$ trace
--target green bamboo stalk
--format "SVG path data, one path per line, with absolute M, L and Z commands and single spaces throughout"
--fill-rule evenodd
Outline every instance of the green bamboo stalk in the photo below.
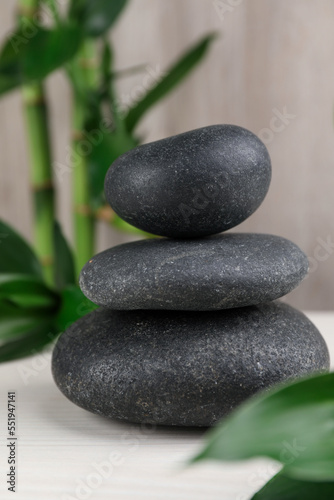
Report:
M 95 218 L 90 206 L 90 199 L 87 157 L 81 146 L 85 140 L 84 132 L 85 126 L 85 116 L 87 103 L 81 93 L 74 89 L 73 122 L 73 134 L 72 145 L 73 151 L 77 154 L 73 155 L 74 163 L 72 167 L 73 175 L 74 222 L 75 244 L 77 272 L 78 274 L 84 265 L 94 254 L 95 224 Z M 91 40 L 86 40 L 75 63 L 77 67 L 79 74 L 84 81 L 84 86 L 85 90 L 94 89 L 98 83 L 98 74 L 96 61 L 95 42 Z
M 54 239 L 53 230 L 55 215 L 51 160 L 51 145 L 48 122 L 48 115 L 44 89 L 42 83 L 37 82 L 26 86 L 22 89 L 29 154 L 30 176 L 34 199 L 34 245 L 43 267 L 45 279 L 49 285 L 54 285 Z M 32 21 L 38 9 L 39 0 L 19 0 L 19 22 Z

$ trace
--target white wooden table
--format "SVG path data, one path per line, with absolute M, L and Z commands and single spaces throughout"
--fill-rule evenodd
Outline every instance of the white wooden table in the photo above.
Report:
M 134 425 L 127 425 L 110 421 L 87 412 L 70 403 L 56 388 L 50 373 L 50 351 L 42 355 L 0 365 L 0 500 L 14 499 L 19 500 L 72 500 L 77 499 L 142 500 L 246 500 L 275 473 L 278 465 L 264 459 L 238 463 L 206 463 L 184 469 L 183 463 L 198 450 L 204 431 L 194 429 L 168 428 L 149 429 Z M 8 492 L 5 478 L 8 471 L 7 424 L 7 391 L 15 391 L 17 399 L 17 438 L 16 448 L 18 464 L 17 493 Z M 334 313 L 319 313 L 308 313 L 325 338 L 334 361 Z

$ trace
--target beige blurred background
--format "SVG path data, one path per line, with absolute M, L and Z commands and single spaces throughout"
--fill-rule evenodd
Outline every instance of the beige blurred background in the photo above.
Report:
M 334 2 L 330 0 L 279 0 L 220 0 L 132 0 L 113 31 L 112 38 L 115 45 L 117 68 L 123 68 L 141 63 L 147 64 L 148 69 L 142 74 L 120 81 L 120 94 L 122 101 L 135 101 L 138 90 L 147 82 L 149 73 L 162 71 L 188 46 L 208 32 L 217 31 L 219 36 L 206 60 L 181 87 L 149 114 L 139 130 L 146 142 L 206 125 L 218 123 L 234 123 L 248 128 L 265 140 L 273 162 L 273 177 L 269 194 L 258 211 L 236 230 L 266 232 L 282 235 L 296 242 L 310 258 L 311 270 L 309 277 L 286 300 L 296 306 L 308 310 L 331 310 L 334 305 L 334 141 L 333 118 L 334 90 Z M 0 215 L 30 239 L 32 214 L 30 201 L 26 145 L 22 120 L 20 96 L 16 91 L 0 101 Z M 55 73 L 48 81 L 54 139 L 54 161 L 65 162 L 69 137 L 70 95 L 68 85 L 61 73 Z M 67 235 L 71 238 L 70 176 L 58 185 L 58 213 Z M 4 37 L 12 27 L 16 1 L 7 1 L 0 3 L 0 37 Z M 98 250 L 131 239 L 103 225 L 99 229 Z

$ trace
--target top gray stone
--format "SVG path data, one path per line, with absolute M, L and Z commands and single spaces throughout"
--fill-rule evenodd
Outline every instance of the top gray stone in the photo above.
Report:
M 205 238 L 177 240 L 168 239 L 146 240 L 120 245 L 102 252 L 91 259 L 83 268 L 80 278 L 80 286 L 85 295 L 96 304 L 119 310 L 142 309 L 199 310 L 197 311 L 215 310 L 254 305 L 281 297 L 295 288 L 307 273 L 308 265 L 307 257 L 295 244 L 281 237 L 263 234 L 229 233 Z
M 251 132 L 235 125 L 212 125 L 137 147 L 118 158 L 111 166 L 106 176 L 105 191 L 107 199 L 114 211 L 127 222 L 141 229 L 154 234 L 171 237 L 192 237 L 203 236 L 222 232 L 239 224 L 252 214 L 260 205 L 268 190 L 271 178 L 271 164 L 268 152 L 264 144 Z

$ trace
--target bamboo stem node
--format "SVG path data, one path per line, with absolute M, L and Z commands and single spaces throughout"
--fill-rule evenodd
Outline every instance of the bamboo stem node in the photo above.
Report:
M 110 224 L 114 221 L 116 215 L 114 211 L 110 206 L 106 205 L 96 211 L 95 214 L 96 219 L 99 220 L 106 222 Z
M 37 192 L 51 190 L 51 192 L 54 188 L 53 180 L 49 179 L 42 182 L 38 184 L 35 184 L 31 186 L 31 190 L 36 193 Z
M 54 263 L 54 258 L 51 256 L 44 256 L 40 258 L 40 261 L 43 267 L 48 267 L 53 265 Z
M 75 213 L 81 215 L 88 216 L 92 216 L 93 214 L 93 213 L 90 206 L 87 204 L 82 204 L 80 205 L 76 205 L 75 208 Z

